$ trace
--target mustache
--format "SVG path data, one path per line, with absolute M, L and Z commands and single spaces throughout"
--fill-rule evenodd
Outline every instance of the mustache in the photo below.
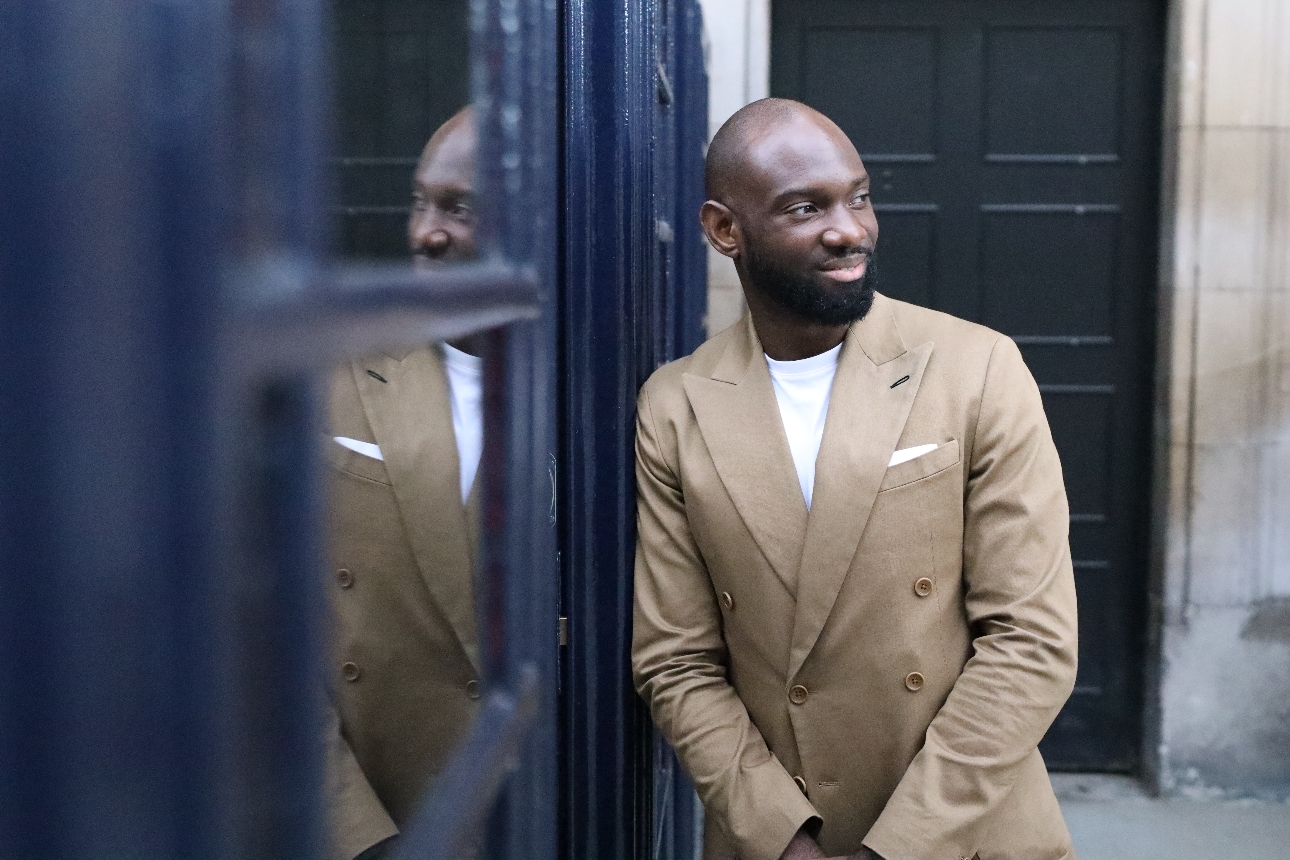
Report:
M 863 257 L 870 260 L 875 254 L 876 250 L 874 246 L 859 245 L 848 248 L 842 249 L 831 252 L 830 259 L 846 259 Z

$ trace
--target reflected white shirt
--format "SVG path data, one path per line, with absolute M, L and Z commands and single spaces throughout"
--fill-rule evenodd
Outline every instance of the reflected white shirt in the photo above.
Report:
M 454 434 L 459 455 L 461 492 L 463 503 L 467 499 L 475 479 L 482 453 L 483 433 L 482 394 L 483 359 L 464 352 L 444 343 L 442 347 L 449 385 Z

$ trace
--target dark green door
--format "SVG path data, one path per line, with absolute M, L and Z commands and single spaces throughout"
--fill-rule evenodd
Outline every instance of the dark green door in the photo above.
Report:
M 1136 0 L 775 0 L 772 30 L 772 93 L 810 103 L 837 121 L 857 145 L 871 175 L 881 232 L 877 258 L 881 292 L 988 325 L 1016 339 L 1039 383 L 1063 463 L 1072 512 L 1071 536 L 1080 606 L 1080 670 L 1074 694 L 1043 742 L 1042 750 L 1053 769 L 1133 770 L 1139 762 L 1147 583 L 1148 507 L 1156 268 L 1159 123 L 1164 4 Z

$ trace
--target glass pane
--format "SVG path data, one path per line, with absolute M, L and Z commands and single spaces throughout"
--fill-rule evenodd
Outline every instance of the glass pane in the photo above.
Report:
M 476 575 L 478 556 L 486 333 L 445 342 L 427 342 L 343 362 L 332 370 L 327 390 L 327 423 L 320 442 L 326 453 L 327 590 L 332 617 L 329 675 L 332 711 L 327 805 L 335 857 L 382 856 L 396 830 L 404 832 L 475 720 L 482 699 Z M 469 63 L 466 0 L 334 0 L 334 120 L 338 152 L 335 163 L 337 254 L 349 260 L 403 261 L 416 269 L 436 268 L 475 258 L 475 121 L 468 99 Z

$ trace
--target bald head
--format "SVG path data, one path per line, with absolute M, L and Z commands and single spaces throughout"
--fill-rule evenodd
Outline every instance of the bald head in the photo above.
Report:
M 815 132 L 833 138 L 836 144 L 854 153 L 854 147 L 841 129 L 827 117 L 809 106 L 790 99 L 766 98 L 751 103 L 736 111 L 720 128 L 709 145 L 705 166 L 706 193 L 708 198 L 729 205 L 739 180 L 758 168 L 758 145 L 774 132 L 799 124 L 805 133 Z
M 477 138 L 473 109 L 466 106 L 436 130 L 425 146 L 413 176 L 413 204 L 408 223 L 408 238 L 418 266 L 473 257 L 475 220 L 473 194 L 475 153 Z

